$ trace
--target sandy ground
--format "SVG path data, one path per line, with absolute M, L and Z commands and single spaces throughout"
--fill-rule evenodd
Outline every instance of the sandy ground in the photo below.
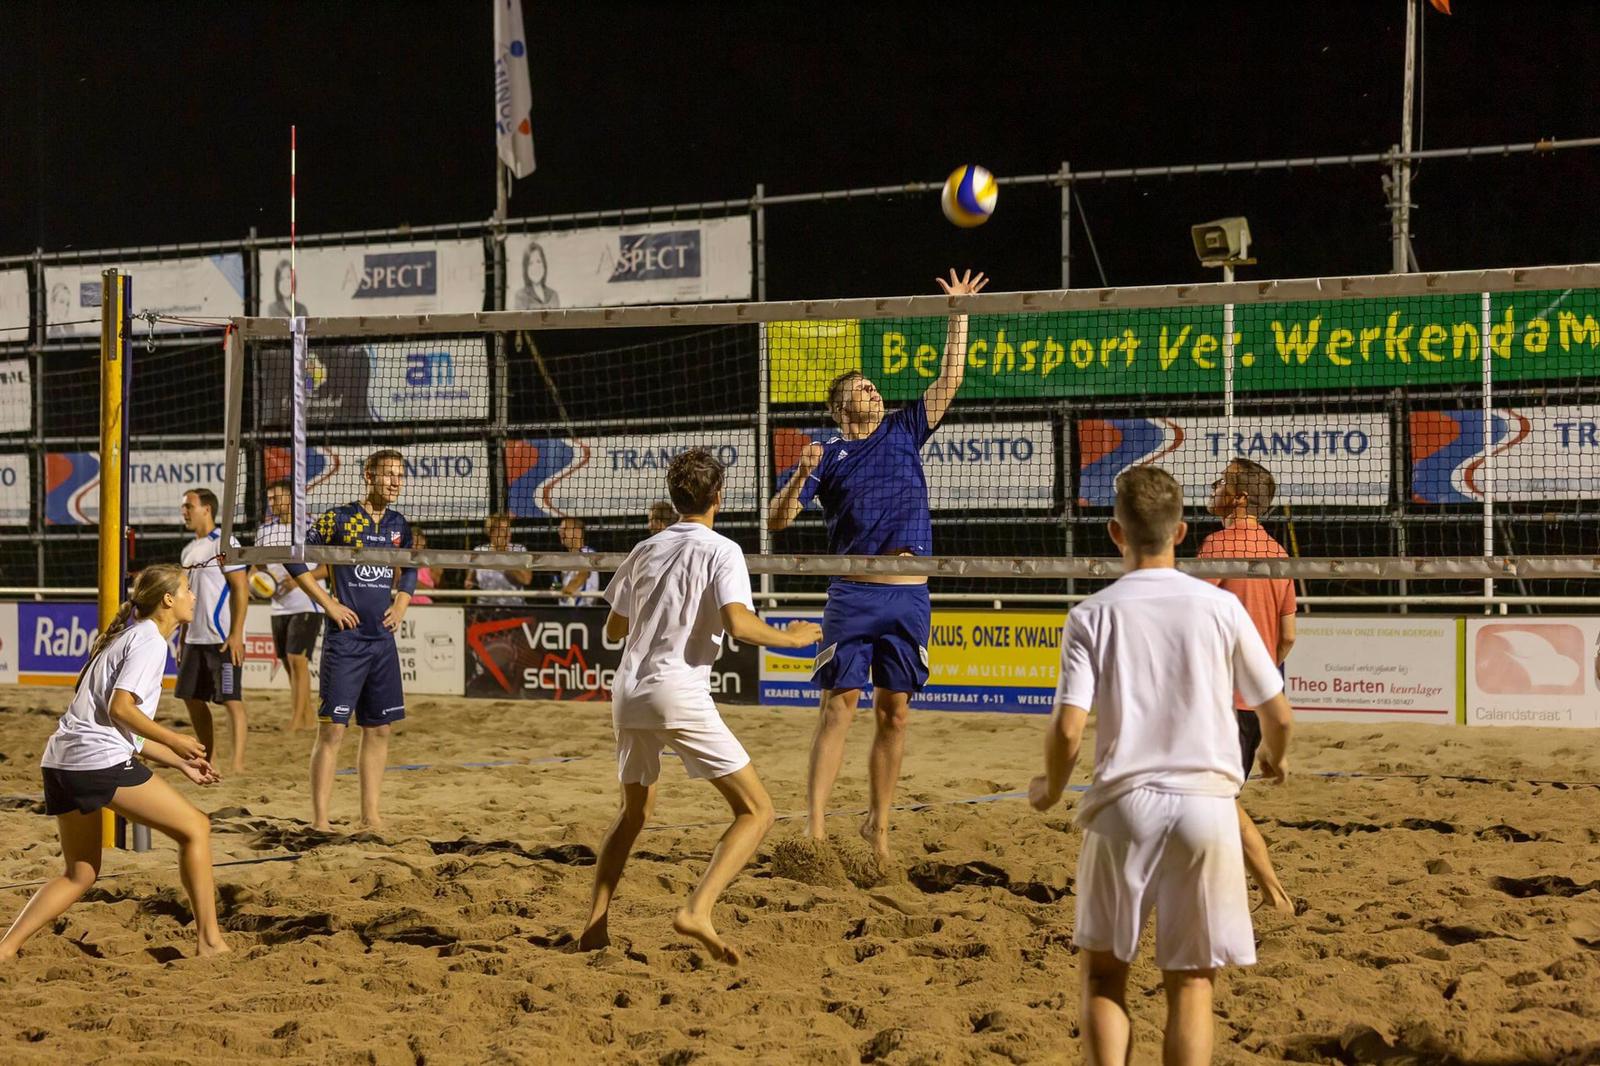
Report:
M 698 877 L 725 813 L 713 790 L 668 764 L 654 827 L 643 836 L 612 917 L 613 947 L 576 955 L 568 942 L 586 911 L 593 851 L 615 807 L 608 713 L 603 706 L 417 699 L 393 743 L 393 762 L 430 766 L 389 772 L 384 836 L 315 834 L 306 827 L 306 736 L 287 733 L 283 698 L 255 700 L 251 771 L 206 790 L 179 784 L 213 818 L 218 871 L 223 921 L 236 953 L 222 960 L 197 960 L 171 845 L 109 855 L 95 891 L 1 971 L 0 1063 L 489 1062 L 617 1061 L 647 1063 L 1076 1061 L 1077 957 L 1070 944 L 1077 837 L 1066 809 L 1041 817 L 1016 798 L 959 802 L 1024 788 L 1038 758 L 1041 718 L 921 713 L 914 720 L 902 797 L 894 838 L 898 860 L 885 884 L 857 886 L 840 869 L 866 880 L 852 812 L 864 805 L 868 720 L 858 721 L 838 794 L 838 865 L 797 862 L 798 821 L 783 820 L 718 910 L 719 927 L 748 952 L 739 969 L 718 965 L 670 930 L 670 911 Z M 1258 917 L 1261 963 L 1219 981 L 1219 1062 L 1600 1062 L 1600 787 L 1596 736 L 1585 732 L 1322 726 L 1300 729 L 1296 777 L 1284 790 L 1252 784 L 1245 797 L 1270 839 L 1285 883 L 1307 906 L 1295 922 Z M 0 893 L 5 922 L 60 859 L 53 820 L 40 814 L 37 759 L 66 693 L 0 688 Z M 801 808 L 810 713 L 730 707 L 727 718 L 751 751 L 781 813 Z M 1146 961 L 1135 967 L 1136 1062 L 1158 1061 L 1159 977 Z M 339 778 L 335 817 L 354 817 L 356 778 Z M 1314 775 L 1318 773 L 1434 775 L 1425 778 Z M 184 718 L 179 704 L 164 702 L 163 719 Z

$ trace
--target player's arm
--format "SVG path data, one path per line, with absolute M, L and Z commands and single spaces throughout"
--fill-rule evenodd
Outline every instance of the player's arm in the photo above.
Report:
M 1279 635 L 1276 650 L 1276 662 L 1280 664 L 1285 663 L 1296 640 L 1296 614 L 1290 613 L 1280 617 Z
M 949 316 L 940 373 L 923 395 L 927 422 L 930 430 L 939 424 L 948 410 L 963 382 L 967 359 L 968 315 L 963 312 Z M 948 282 L 943 278 L 935 279 L 947 295 L 967 295 L 979 293 L 989 281 L 980 271 L 975 277 L 969 269 L 959 278 L 952 267 Z
M 822 459 L 823 447 L 814 441 L 807 444 L 803 450 L 792 476 L 770 503 L 767 518 L 768 529 L 772 532 L 783 531 L 800 513 L 805 505 L 800 498 L 806 482 Z
M 230 590 L 230 626 L 229 635 L 223 645 L 222 652 L 237 667 L 243 664 L 246 617 L 249 601 L 249 592 L 246 568 L 240 568 L 225 572 L 224 576 Z
M 630 621 L 628 617 L 620 614 L 613 608 L 609 613 L 605 625 L 605 635 L 608 640 L 615 642 L 624 640 L 630 631 Z
M 203 754 L 186 759 L 166 745 L 147 739 L 139 752 L 140 758 L 155 765 L 177 769 L 195 783 L 204 785 L 218 783 L 222 779 Z
M 1068 784 L 1080 752 L 1088 711 L 1084 708 L 1070 704 L 1056 703 L 1045 738 L 1045 773 L 1030 781 L 1029 801 L 1039 811 L 1047 810 L 1059 801 Z
M 818 643 L 822 634 L 821 627 L 815 623 L 802 620 L 793 621 L 781 629 L 772 626 L 742 603 L 727 603 L 719 609 L 725 629 L 734 640 L 768 647 L 787 648 L 803 648 Z
M 1287 754 L 1292 728 L 1292 709 L 1285 695 L 1281 692 L 1256 708 L 1262 731 L 1262 744 L 1258 757 L 1260 768 L 1264 776 L 1278 784 L 1284 783 L 1288 770 Z
M 417 569 L 413 567 L 400 567 L 397 572 L 394 589 L 391 601 L 382 618 L 382 625 L 391 632 L 397 631 L 414 595 L 417 583 Z M 406 525 L 403 529 L 400 547 L 410 549 L 413 543 L 410 527 Z
M 119 688 L 113 692 L 107 714 L 112 722 L 148 742 L 154 741 L 177 753 L 178 758 L 189 758 L 206 755 L 204 746 L 194 737 L 178 733 L 159 724 L 146 716 L 139 710 L 133 693 Z

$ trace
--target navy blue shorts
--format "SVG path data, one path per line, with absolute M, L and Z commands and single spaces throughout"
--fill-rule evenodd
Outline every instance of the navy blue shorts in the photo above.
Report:
M 373 727 L 390 724 L 405 718 L 403 685 L 396 644 L 392 638 L 374 639 L 331 633 L 324 639 L 319 671 L 320 720 L 347 726 L 353 715 L 358 726 Z
M 917 692 L 925 686 L 929 675 L 928 646 L 931 628 L 931 608 L 927 585 L 891 585 L 840 580 L 830 585 L 822 623 L 823 637 L 813 670 L 813 680 L 822 689 L 844 690 L 865 688 L 867 684 L 893 692 Z

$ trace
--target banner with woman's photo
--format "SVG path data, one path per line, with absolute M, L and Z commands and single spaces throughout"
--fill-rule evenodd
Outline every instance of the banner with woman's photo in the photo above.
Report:
M 484 309 L 485 283 L 484 245 L 477 239 L 359 245 L 300 248 L 296 254 L 294 300 L 291 309 L 290 262 L 288 248 L 265 249 L 258 252 L 260 287 L 260 314 L 265 317 L 391 315 L 473 312 Z
M 98 337 L 101 331 L 102 271 L 114 267 L 132 276 L 132 309 L 135 316 L 149 312 L 172 317 L 154 322 L 153 328 L 158 334 L 203 329 L 222 329 L 224 319 L 244 314 L 244 256 L 238 252 L 214 255 L 128 262 L 100 262 L 46 267 L 43 274 L 46 297 L 46 335 L 49 339 Z M 152 327 L 140 321 L 135 332 L 142 334 Z
M 748 214 L 729 217 L 509 235 L 506 240 L 506 309 L 528 310 L 721 300 L 750 300 L 753 280 L 752 221 Z

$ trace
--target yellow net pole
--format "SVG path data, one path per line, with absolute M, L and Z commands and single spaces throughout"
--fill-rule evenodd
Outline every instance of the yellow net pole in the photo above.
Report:
M 124 277 L 114 268 L 102 272 L 102 322 L 100 356 L 100 448 L 99 521 L 97 571 L 99 631 L 109 626 L 122 600 L 124 579 L 124 504 L 122 496 L 124 459 L 124 388 L 127 346 Z M 103 808 L 102 846 L 117 847 L 117 818 L 109 808 Z

